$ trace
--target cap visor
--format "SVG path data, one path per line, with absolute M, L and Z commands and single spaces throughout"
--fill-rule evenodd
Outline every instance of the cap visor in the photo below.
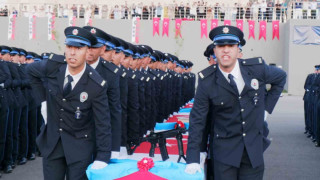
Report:
M 103 46 L 105 45 L 101 43 L 97 43 L 97 44 L 90 46 L 93 48 L 98 48 Z
M 230 45 L 239 44 L 239 42 L 238 41 L 230 40 L 218 40 L 220 41 L 215 41 L 214 44 L 217 45 Z
M 82 47 L 87 46 L 85 44 L 77 42 L 71 41 L 69 41 L 64 44 L 66 45 L 76 47 Z

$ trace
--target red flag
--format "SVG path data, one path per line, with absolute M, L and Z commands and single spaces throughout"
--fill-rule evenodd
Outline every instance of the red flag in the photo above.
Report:
M 201 38 L 203 38 L 203 36 L 209 37 L 207 35 L 207 19 L 202 19 L 200 20 L 201 28 Z
M 237 20 L 236 19 L 237 26 L 242 32 L 243 30 L 243 20 L 241 19 Z
M 216 27 L 218 26 L 218 19 L 212 19 L 211 22 L 211 30 Z
M 165 33 L 167 36 L 168 37 L 169 37 L 168 33 L 169 35 L 169 22 L 170 22 L 169 18 L 164 18 L 163 21 L 163 30 L 162 35 L 163 37 Z
M 181 26 L 182 20 L 180 19 L 176 19 L 175 24 L 176 32 L 175 36 L 176 38 L 179 34 L 180 38 L 182 38 L 181 31 Z
M 251 36 L 254 40 L 255 38 L 255 32 L 254 34 L 255 26 L 255 21 L 254 20 L 250 20 L 248 21 L 249 27 L 249 35 L 248 39 L 250 39 Z
M 272 22 L 273 32 L 273 38 L 272 38 L 273 40 L 276 36 L 279 41 L 279 21 L 274 21 Z
M 265 40 L 266 42 L 266 29 L 267 25 L 266 27 L 266 21 L 260 21 L 260 27 L 259 40 L 263 37 Z
M 157 33 L 159 36 L 159 24 L 160 18 L 153 18 L 153 36 Z
M 229 25 L 230 27 L 231 23 L 231 20 L 224 20 L 224 25 Z

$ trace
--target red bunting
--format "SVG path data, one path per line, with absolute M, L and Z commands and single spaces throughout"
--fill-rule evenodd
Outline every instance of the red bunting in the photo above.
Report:
M 255 26 L 255 21 L 254 20 L 250 20 L 248 21 L 249 27 L 249 35 L 248 39 L 250 39 L 251 36 L 254 40 L 255 38 L 255 32 L 254 34 Z
M 218 26 L 218 19 L 212 19 L 211 22 L 211 30 L 216 27 Z
M 279 21 L 273 21 L 272 24 L 273 34 L 272 32 L 273 36 L 272 38 L 273 40 L 276 36 L 279 41 Z
M 181 26 L 182 20 L 180 19 L 176 19 L 175 24 L 176 32 L 175 36 L 176 38 L 179 34 L 180 38 L 182 38 L 181 31 Z
M 224 25 L 232 26 L 231 25 L 231 20 L 224 20 Z
M 164 18 L 163 21 L 163 28 L 162 35 L 163 37 L 165 33 L 167 36 L 168 37 L 169 37 L 168 33 L 169 35 L 169 22 L 170 22 L 169 18 Z
M 159 36 L 159 24 L 160 18 L 153 18 L 153 36 L 157 33 Z
M 241 19 L 237 20 L 236 21 L 237 26 L 242 32 L 243 30 L 243 20 Z
M 209 37 L 207 35 L 207 19 L 202 19 L 200 20 L 201 28 L 201 38 L 203 38 L 203 36 Z
M 265 40 L 266 42 L 266 29 L 267 25 L 266 27 L 266 21 L 260 21 L 260 27 L 259 40 L 263 37 Z

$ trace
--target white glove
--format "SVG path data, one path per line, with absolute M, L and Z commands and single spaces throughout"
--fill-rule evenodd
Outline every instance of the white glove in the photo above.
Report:
M 204 165 L 207 157 L 207 152 L 200 152 L 200 165 L 202 169 L 204 169 Z
M 115 151 L 111 151 L 111 159 L 118 159 L 120 155 L 120 152 Z
M 96 169 L 94 170 L 101 169 L 105 168 L 108 164 L 102 161 L 95 160 L 92 165 L 91 168 L 92 169 Z
M 44 123 L 47 124 L 47 101 L 43 101 L 41 104 L 41 113 L 44 120 Z
M 192 164 L 187 164 L 186 168 L 185 169 L 185 173 L 190 174 L 194 174 L 198 172 L 200 173 L 202 172 L 200 166 L 200 164 L 196 163 L 190 163 Z
M 127 159 L 128 157 L 126 156 L 128 156 L 127 152 L 127 148 L 122 146 L 120 148 L 120 152 L 119 159 Z
M 4 83 L 2 83 L 1 82 L 0 87 L 4 88 Z
M 265 110 L 264 117 L 264 121 L 268 120 L 267 119 L 267 117 L 269 113 L 266 111 Z

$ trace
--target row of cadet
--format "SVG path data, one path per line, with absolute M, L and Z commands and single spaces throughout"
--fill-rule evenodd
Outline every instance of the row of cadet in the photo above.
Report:
M 121 39 L 106 33 L 102 30 L 94 27 L 86 26 L 81 29 L 85 29 L 96 37 L 98 43 L 90 47 L 86 55 L 87 64 L 93 67 L 106 81 L 108 85 L 107 93 L 110 111 L 112 131 L 112 158 L 119 158 L 120 150 L 126 152 L 127 145 L 133 143 L 137 143 L 139 139 L 154 129 L 156 123 L 162 123 L 175 112 L 179 111 L 180 108 L 194 97 L 195 89 L 195 75 L 191 72 L 193 63 L 186 60 L 179 60 L 176 56 L 153 49 L 146 45 L 134 45 Z M 25 72 L 26 65 L 35 61 L 48 60 L 51 54 L 45 52 L 42 56 L 17 48 L 12 48 L 5 46 L 1 46 L 1 75 L 6 74 L 0 79 L 1 107 L 0 144 L 1 142 L 0 157 L 2 167 L 5 173 L 10 173 L 15 166 L 16 161 L 20 164 L 25 164 L 28 159 L 35 159 L 35 155 L 36 149 L 35 140 L 43 121 L 41 114 L 41 103 L 32 93 L 29 80 Z M 72 33 L 76 36 L 78 32 L 74 30 Z M 43 80 L 44 85 L 46 80 Z
M 17 164 L 22 165 L 26 163 L 28 159 L 33 161 L 36 157 L 36 153 L 37 149 L 35 140 L 40 131 L 40 128 L 43 123 L 43 121 L 40 110 L 41 110 L 41 102 L 36 99 L 31 89 L 29 80 L 26 73 L 26 65 L 35 61 L 40 61 L 42 57 L 32 52 L 28 52 L 23 49 L 4 46 L 0 46 L 1 55 L 0 56 L 0 134 L 0 166 L 4 173 L 11 173 Z
M 309 138 L 314 142 L 316 147 L 320 147 L 320 103 L 319 99 L 320 95 L 320 86 L 319 88 L 320 80 L 320 65 L 315 65 L 315 72 L 308 75 L 304 85 L 305 93 L 303 98 L 304 102 L 305 127 L 305 132 L 304 132 L 307 136 Z

